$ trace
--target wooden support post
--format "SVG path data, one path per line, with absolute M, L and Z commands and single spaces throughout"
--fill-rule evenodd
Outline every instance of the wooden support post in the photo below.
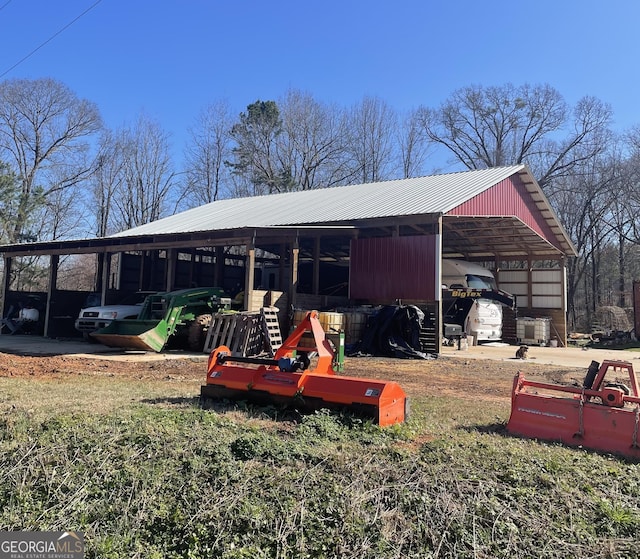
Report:
M 49 333 L 49 323 L 51 316 L 51 306 L 54 295 L 57 288 L 57 279 L 59 259 L 59 255 L 51 255 L 50 259 L 49 278 L 47 290 L 47 300 L 45 310 L 44 328 L 43 335 L 44 337 L 48 337 Z
M 314 295 L 318 295 L 320 290 L 319 286 L 320 266 L 320 239 L 318 236 L 314 241 L 313 264 L 313 269 L 312 292 Z
M 567 278 L 566 259 L 563 255 L 560 259 L 561 276 L 562 286 L 561 285 L 562 314 L 563 320 L 561 338 L 559 341 L 566 347 L 568 342 L 567 313 Z
M 98 292 L 102 292 L 104 283 L 103 282 L 104 261 L 107 253 L 96 253 L 96 273 L 94 279 L 94 290 Z
M 104 253 L 101 255 L 103 259 L 101 281 L 101 287 L 100 291 L 101 295 L 101 305 L 106 305 L 107 293 L 109 286 L 109 279 L 111 271 L 111 253 Z
M 11 272 L 13 261 L 12 257 L 8 257 L 4 256 L 4 267 L 3 288 L 2 297 L 0 303 L 2 305 L 0 309 L 0 318 L 4 317 L 5 308 L 5 304 L 8 292 L 10 288 L 11 278 Z
M 435 295 L 435 350 L 438 355 L 442 350 L 443 324 L 442 299 L 442 233 L 443 229 L 442 224 L 442 215 L 439 215 L 437 225 L 437 232 L 435 242 Z
M 196 274 L 196 268 L 197 252 L 195 248 L 191 248 L 188 252 L 190 257 L 189 262 L 189 268 L 188 287 L 194 287 L 198 285 Z
M 146 281 L 144 276 L 146 261 L 146 255 L 147 255 L 146 251 L 140 251 L 140 260 L 139 271 L 138 284 L 141 290 L 145 290 L 150 289 Z
M 284 290 L 286 273 L 287 247 L 288 248 L 286 244 L 281 244 L 279 254 L 279 268 L 278 289 L 282 291 Z
M 527 262 L 527 271 L 528 269 L 527 276 L 527 306 L 529 309 L 533 309 L 533 273 L 532 262 L 531 257 L 528 257 Z
M 165 281 L 166 291 L 171 291 L 175 289 L 176 273 L 177 259 L 178 251 L 174 247 L 166 251 Z
M 214 281 L 214 286 L 223 286 L 224 273 L 225 265 L 225 261 L 224 246 L 216 246 L 215 249 Z
M 299 248 L 297 238 L 291 250 L 290 277 L 291 279 L 289 289 L 290 300 L 290 304 L 295 307 L 297 298 L 298 270 L 299 252 Z
M 245 282 L 244 305 L 244 310 L 252 310 L 251 307 L 253 297 L 255 270 L 255 246 L 253 241 L 246 245 L 247 256 L 245 260 Z
M 298 245 L 298 241 L 297 238 L 295 242 L 291 248 L 291 264 L 289 269 L 291 281 L 289 283 L 289 294 L 291 305 L 295 307 L 296 303 L 298 287 L 298 262 L 300 255 L 300 248 Z

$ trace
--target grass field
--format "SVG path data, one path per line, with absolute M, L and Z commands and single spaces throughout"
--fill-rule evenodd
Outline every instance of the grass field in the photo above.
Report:
M 640 466 L 616 457 L 511 437 L 503 429 L 509 413 L 508 402 L 472 402 L 449 396 L 412 399 L 412 418 L 404 425 L 382 429 L 347 415 L 323 413 L 295 418 L 270 408 L 223 407 L 205 411 L 198 408 L 199 381 L 150 381 L 93 376 L 33 381 L 27 378 L 0 378 L 0 530 L 76 530 L 85 533 L 87 557 L 104 558 L 535 558 L 636 558 L 640 548 Z

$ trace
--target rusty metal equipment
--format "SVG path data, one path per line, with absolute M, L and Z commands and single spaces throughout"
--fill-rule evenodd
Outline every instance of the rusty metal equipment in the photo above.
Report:
M 206 406 L 208 400 L 230 399 L 251 401 L 263 404 L 281 404 L 292 406 L 301 411 L 312 411 L 324 408 L 335 409 L 346 409 L 357 414 L 372 418 L 378 425 L 385 426 L 403 422 L 408 414 L 408 399 L 398 383 L 379 380 L 337 375 L 334 366 L 334 353 L 320 323 L 317 311 L 310 311 L 271 358 L 234 356 L 227 346 L 220 346 L 211 352 L 208 363 L 206 384 L 201 387 L 201 404 Z M 303 339 L 304 333 L 312 333 L 312 340 L 307 336 Z
M 560 442 L 567 445 L 576 446 L 623 455 L 627 457 L 640 458 L 640 434 L 639 430 L 640 408 L 640 392 L 637 378 L 630 362 L 606 360 L 602 364 L 592 361 L 581 387 L 552 384 L 527 380 L 521 371 L 515 376 L 513 385 L 511 411 L 507 429 L 510 433 L 527 437 Z

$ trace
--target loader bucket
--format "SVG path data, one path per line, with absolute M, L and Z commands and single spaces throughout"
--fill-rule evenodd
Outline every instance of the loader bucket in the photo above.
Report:
M 408 414 L 408 401 L 404 392 L 397 383 L 372 379 L 337 375 L 331 365 L 333 356 L 330 347 L 326 341 L 316 311 L 311 311 L 272 358 L 232 356 L 228 347 L 222 346 L 212 352 L 209 359 L 206 384 L 201 387 L 201 400 L 204 405 L 208 399 L 225 399 L 246 400 L 262 404 L 275 404 L 288 406 L 304 412 L 313 411 L 324 408 L 345 410 L 370 418 L 379 425 L 384 426 L 404 422 Z M 313 332 L 316 347 L 298 346 L 304 333 Z M 317 363 L 314 368 L 310 366 L 309 352 L 317 353 Z
M 630 363 L 605 360 L 599 368 L 593 387 L 586 387 L 566 386 L 530 381 L 521 373 L 515 376 L 513 385 L 511 411 L 507 427 L 509 433 L 530 438 L 560 442 L 569 446 L 577 446 L 621 455 L 633 458 L 640 458 L 639 433 L 640 401 L 637 382 Z M 604 382 L 606 372 L 627 372 L 629 376 L 628 384 L 617 382 Z
M 167 341 L 168 333 L 167 323 L 163 320 L 121 320 L 119 321 L 114 321 L 106 327 L 91 333 L 91 336 L 104 345 L 111 347 L 160 352 L 164 347 Z

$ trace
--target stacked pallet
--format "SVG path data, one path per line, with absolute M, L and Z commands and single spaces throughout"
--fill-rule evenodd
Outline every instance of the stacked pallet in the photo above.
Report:
M 277 316 L 277 308 L 265 307 L 259 312 L 217 313 L 212 315 L 211 323 L 208 330 L 203 352 L 208 353 L 222 345 L 228 347 L 233 356 L 253 356 L 268 352 L 271 356 L 282 343 Z

